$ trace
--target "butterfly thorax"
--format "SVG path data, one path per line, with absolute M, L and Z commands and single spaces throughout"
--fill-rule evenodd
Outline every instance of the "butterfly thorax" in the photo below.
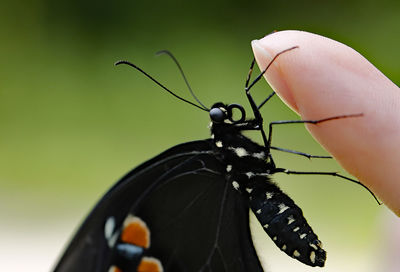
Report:
M 217 158 L 223 163 L 226 168 L 226 174 L 229 181 L 231 181 L 235 189 L 247 187 L 247 183 L 255 176 L 260 175 L 267 177 L 270 175 L 270 171 L 273 166 L 269 162 L 265 147 L 262 146 L 243 135 L 240 124 L 220 123 L 211 123 L 211 137 L 213 141 L 213 149 Z
M 261 162 L 265 164 L 267 160 L 267 156 L 265 147 L 260 145 L 243 135 L 240 126 L 236 124 L 232 124 L 222 123 L 221 124 L 211 123 L 211 137 L 213 141 L 216 148 L 216 153 L 222 153 L 228 157 L 225 158 L 226 162 L 235 161 L 239 160 L 243 162 L 242 159 L 256 158 L 256 162 Z

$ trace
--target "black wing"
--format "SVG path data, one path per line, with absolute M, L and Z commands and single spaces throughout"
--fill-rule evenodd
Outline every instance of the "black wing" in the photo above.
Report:
M 118 229 L 129 213 L 141 218 L 147 225 L 151 232 L 151 245 L 147 254 L 160 260 L 165 271 L 263 271 L 255 251 L 250 235 L 248 215 L 249 211 L 248 203 L 225 179 L 223 166 L 213 155 L 210 140 L 192 142 L 175 146 L 131 171 L 109 190 L 95 207 L 80 228 L 57 265 L 54 271 L 107 271 L 115 260 L 104 233 L 105 221 L 112 216 Z

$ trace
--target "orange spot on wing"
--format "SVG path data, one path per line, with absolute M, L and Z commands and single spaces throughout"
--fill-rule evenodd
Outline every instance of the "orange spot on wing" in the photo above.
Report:
M 124 228 L 121 235 L 121 240 L 124 242 L 129 243 L 146 248 L 150 247 L 150 233 L 148 228 L 146 225 L 140 218 L 132 216 L 128 216 L 124 223 Z
M 140 263 L 137 270 L 139 272 L 162 272 L 163 270 L 162 266 L 159 260 L 155 258 L 149 257 L 143 257 L 143 258 Z

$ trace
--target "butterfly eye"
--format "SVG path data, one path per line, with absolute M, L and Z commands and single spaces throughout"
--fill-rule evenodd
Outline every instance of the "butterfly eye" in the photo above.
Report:
M 212 108 L 210 111 L 210 117 L 212 121 L 216 123 L 220 123 L 224 121 L 225 117 L 226 117 L 223 111 L 219 108 Z

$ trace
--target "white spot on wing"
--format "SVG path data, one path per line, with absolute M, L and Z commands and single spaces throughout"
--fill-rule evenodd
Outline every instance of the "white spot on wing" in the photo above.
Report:
M 266 229 L 270 226 L 267 224 L 266 224 L 262 227 Z
M 104 227 L 104 234 L 106 239 L 108 240 L 112 235 L 114 231 L 115 225 L 115 221 L 114 217 L 110 216 L 107 220 Z
M 300 255 L 300 253 L 296 250 L 294 250 L 293 255 L 295 257 L 299 257 Z
M 252 188 L 246 188 L 246 190 L 249 194 L 254 190 Z
M 300 239 L 304 239 L 307 235 L 308 234 L 304 233 L 300 235 Z
M 261 209 L 259 209 L 255 212 L 258 214 L 261 214 Z
M 281 249 L 284 251 L 285 251 L 287 247 L 285 246 L 287 245 L 283 245 Z
M 296 232 L 301 228 L 297 227 L 294 229 L 293 228 L 293 232 Z
M 288 220 L 288 225 L 294 222 L 295 220 L 292 215 L 287 218 Z
M 117 267 L 113 265 L 112 267 L 111 265 L 108 271 L 109 272 L 114 272 L 118 271 L 118 268 Z
M 221 141 L 216 141 L 215 144 L 218 148 L 222 148 L 223 145 Z
M 107 220 L 104 227 L 104 234 L 107 241 L 108 246 L 111 248 L 113 248 L 116 243 L 117 239 L 119 235 L 119 231 L 115 231 L 114 233 L 115 225 L 115 221 L 114 217 L 110 216 Z
M 246 175 L 249 179 L 255 175 L 255 174 L 251 172 L 248 172 L 244 174 L 246 174 Z
M 115 232 L 114 235 L 107 240 L 108 244 L 109 247 L 112 248 L 114 247 L 117 241 L 119 235 L 119 231 L 117 232 Z
M 227 165 L 226 170 L 228 172 L 230 172 L 232 169 L 232 165 Z
M 234 188 L 234 189 L 238 190 L 240 186 L 238 182 L 237 181 L 233 181 L 232 184 Z
M 125 219 L 123 223 L 124 228 L 131 224 L 132 223 L 137 223 L 141 225 L 145 228 L 148 229 L 148 228 L 145 222 L 140 218 L 131 214 L 129 214 Z
M 279 209 L 278 215 L 279 214 L 280 214 L 284 212 L 286 210 L 290 208 L 283 203 L 282 203 L 278 205 Z
M 275 237 L 274 235 L 273 240 L 276 241 L 277 239 L 276 235 Z

